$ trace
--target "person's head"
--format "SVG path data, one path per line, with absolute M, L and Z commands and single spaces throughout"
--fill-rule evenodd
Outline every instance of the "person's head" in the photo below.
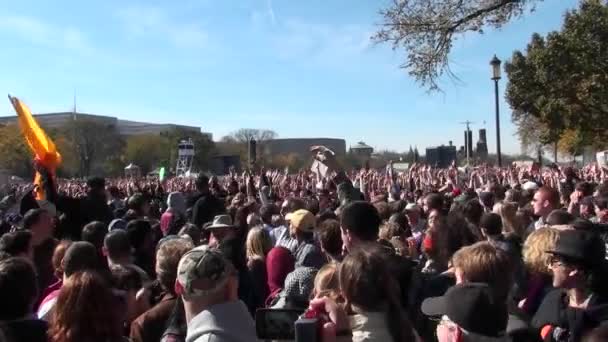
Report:
M 464 205 L 463 214 L 467 221 L 472 224 L 478 226 L 481 218 L 484 212 L 484 208 L 479 201 L 475 199 L 472 199 L 467 201 Z
M 177 214 L 185 215 L 186 211 L 186 202 L 184 197 L 182 193 L 180 192 L 173 192 L 168 195 L 167 200 L 167 207 Z
M 53 267 L 55 278 L 61 279 L 64 273 L 63 264 L 64 257 L 66 252 L 69 247 L 74 241 L 68 240 L 61 240 L 57 245 L 54 250 L 51 261 Z
M 264 260 L 266 256 L 272 247 L 272 241 L 269 234 L 266 230 L 261 227 L 255 227 L 250 229 L 247 235 L 246 242 L 246 255 L 249 260 L 256 258 Z
M 393 237 L 394 238 L 398 238 L 400 239 L 404 236 L 404 231 L 398 224 L 389 222 L 388 223 L 384 223 L 380 226 L 379 233 L 379 238 L 387 241 L 391 241 Z
M 135 268 L 129 265 L 117 265 L 110 268 L 113 282 L 113 288 L 123 291 L 123 296 L 126 306 L 126 321 L 131 322 L 144 311 L 143 310 L 136 300 L 137 292 L 142 288 L 143 280 Z
M 48 239 L 52 237 L 53 233 L 53 220 L 50 214 L 46 210 L 42 209 L 31 209 L 24 215 L 22 223 L 23 225 L 23 229 L 28 230 L 32 233 L 32 241 L 35 247 L 39 245 Z
M 35 269 L 30 261 L 24 258 L 18 257 L 11 257 L 0 261 L 0 303 L 0 321 L 8 321 L 26 318 L 32 312 L 34 304 L 38 295 L 37 281 Z
M 561 209 L 556 209 L 551 212 L 547 217 L 547 219 L 546 223 L 551 226 L 567 225 L 573 222 L 575 218 L 574 217 L 574 216 L 565 210 Z
M 373 204 L 373 205 L 376 209 L 381 220 L 384 221 L 388 220 L 390 216 L 390 211 L 388 203 L 387 203 L 383 201 L 378 201 L 374 203 Z
M 203 235 L 200 228 L 196 225 L 189 223 L 183 226 L 178 233 L 179 236 L 183 236 L 186 235 L 190 237 L 195 245 L 196 246 L 200 245 L 203 237 Z
M 92 243 L 97 249 L 101 251 L 106 233 L 108 232 L 107 226 L 102 222 L 97 221 L 93 221 L 85 225 L 83 228 L 81 235 L 82 240 Z
M 447 218 L 442 219 L 435 229 L 430 230 L 428 235 L 431 239 L 432 251 L 436 258 L 435 260 L 444 266 L 447 266 L 453 255 L 464 246 L 470 245 L 478 241 L 478 238 L 476 237 L 463 217 L 455 213 L 450 213 Z
M 91 243 L 83 241 L 79 241 L 77 242 L 73 242 L 67 249 L 63 258 L 62 265 L 64 273 L 64 280 L 76 272 L 91 271 L 99 271 L 102 267 L 102 263 L 99 257 L 98 252 L 94 246 Z
M 207 193 L 209 190 L 209 178 L 205 175 L 200 173 L 196 179 L 195 184 L 197 191 L 201 192 L 202 193 Z
M 608 223 L 608 195 L 603 195 L 605 196 L 596 197 L 594 200 L 594 206 L 595 214 L 597 218 L 600 223 Z
M 183 298 L 187 321 L 206 308 L 212 305 L 238 300 L 238 274 L 235 268 L 229 260 L 218 250 L 212 249 L 207 246 L 199 246 L 185 254 L 181 259 L 178 266 L 178 271 L 175 286 L 175 292 Z
M 152 228 L 150 224 L 147 220 L 132 220 L 127 224 L 126 231 L 130 242 L 136 253 L 140 252 L 144 252 L 153 250 L 154 246 L 154 238 L 152 232 Z
M 112 230 L 105 236 L 103 250 L 105 256 L 109 259 L 114 262 L 123 262 L 127 263 L 131 261 L 133 249 L 130 242 L 128 233 L 124 230 Z
M 417 225 L 421 214 L 420 207 L 414 203 L 410 203 L 409 205 L 408 203 L 404 211 L 407 217 L 409 225 L 413 226 Z
M 281 214 L 285 216 L 286 215 L 290 213 L 292 213 L 298 210 L 305 209 L 306 205 L 305 201 L 299 198 L 295 198 L 294 197 L 287 199 L 283 204 L 281 210 Z
M 497 214 L 501 217 L 503 225 L 503 233 L 508 234 L 514 234 L 523 239 L 525 232 L 525 228 L 520 222 L 517 217 L 517 204 L 514 202 L 510 202 L 504 201 L 496 204 L 493 209 L 493 212 Z
M 69 277 L 64 283 L 58 295 L 54 314 L 51 319 L 49 329 L 49 336 L 52 341 L 64 341 L 68 342 L 87 341 L 118 341 L 122 339 L 122 323 L 126 306 L 119 301 L 118 297 L 114 295 L 109 284 L 98 274 L 94 272 L 78 272 Z
M 108 187 L 108 192 L 111 197 L 111 198 L 115 199 L 119 198 L 120 194 L 119 188 L 115 186 L 112 186 Z
M 455 253 L 452 259 L 452 264 L 455 270 L 456 280 L 457 284 L 464 283 L 486 283 L 491 287 L 498 299 L 505 301 L 511 288 L 513 279 L 513 266 L 507 253 L 500 249 L 495 247 L 491 242 L 483 241 L 474 244 L 470 246 L 464 247 Z
M 424 212 L 428 214 L 431 211 L 435 210 L 440 211 L 443 209 L 443 205 L 444 203 L 443 198 L 440 194 L 434 193 L 427 195 L 424 201 Z
M 93 196 L 97 196 L 105 198 L 106 194 L 105 184 L 105 180 L 103 177 L 93 176 L 87 179 L 87 189 L 89 193 L 95 195 Z
M 480 221 L 480 227 L 483 237 L 489 237 L 498 236 L 502 234 L 502 220 L 499 214 L 492 213 L 485 213 L 482 217 Z
M 32 241 L 32 234 L 30 231 L 22 230 L 13 232 L 7 233 L 0 237 L 0 252 L 3 252 L 13 257 L 22 257 L 34 262 L 34 253 Z
M 436 335 L 438 342 L 498 341 L 503 341 L 509 320 L 508 308 L 504 300 L 497 298 L 492 287 L 485 283 L 472 283 L 467 282 L 457 284 L 450 288 L 442 297 L 431 297 L 424 300 L 420 310 L 427 316 L 440 319 L 436 329 Z
M 271 204 L 266 204 L 261 207 L 259 211 L 260 217 L 262 221 L 265 225 L 272 225 L 272 216 L 279 213 L 279 211 L 275 204 L 269 203 Z
M 550 187 L 543 186 L 535 192 L 532 200 L 533 214 L 546 219 L 549 214 L 555 209 L 558 209 L 560 206 L 560 197 L 558 191 Z
M 174 294 L 175 288 L 175 283 L 177 276 L 178 263 L 183 255 L 195 247 L 193 243 L 189 240 L 184 238 L 174 238 L 169 240 L 161 242 L 156 253 L 155 271 L 157 275 L 157 279 L 164 290 Z
M 494 193 L 490 192 L 481 192 L 479 196 L 479 200 L 483 207 L 490 209 L 493 208 L 495 199 Z
M 593 197 L 589 196 L 588 196 L 581 199 L 579 209 L 579 214 L 581 218 L 586 219 L 591 219 L 594 215 L 595 217 L 595 208 L 594 201 Z
M 331 259 L 336 259 L 340 260 L 341 258 L 343 243 L 341 233 L 340 225 L 339 221 L 333 219 L 329 219 L 322 222 L 319 228 L 318 232 L 318 236 L 320 243 L 321 250 Z
M 347 309 L 368 312 L 385 312 L 388 329 L 394 341 L 414 340 L 412 329 L 400 305 L 401 304 L 399 285 L 395 277 L 390 271 L 388 267 L 389 262 L 388 255 L 384 249 L 376 244 L 370 244 L 351 250 L 339 267 L 339 278 L 340 288 L 346 304 Z
M 527 238 L 523 246 L 523 258 L 524 264 L 528 270 L 533 273 L 551 276 L 552 274 L 548 267 L 551 255 L 546 252 L 546 251 L 554 249 L 559 235 L 559 231 L 555 229 L 546 227 L 538 229 L 531 233 Z
M 605 260 L 606 250 L 605 245 L 601 238 L 593 232 L 574 230 L 565 230 L 560 232 L 554 249 L 546 251 L 551 255 L 549 263 L 553 276 L 553 286 L 557 288 L 570 289 L 584 289 L 589 290 L 593 286 L 592 282 L 592 278 L 601 273 Z
M 349 251 L 358 244 L 365 242 L 376 241 L 378 238 L 379 228 L 381 221 L 380 217 L 375 207 L 368 202 L 360 201 L 353 201 L 345 206 L 341 212 L 340 224 L 341 226 L 342 238 L 344 246 Z
M 283 288 L 286 276 L 295 269 L 295 259 L 289 250 L 284 247 L 280 247 L 275 247 L 270 250 L 266 258 L 266 264 L 268 284 L 271 295 L 279 292 Z
M 313 297 L 317 298 L 322 297 L 328 297 L 338 302 L 342 300 L 341 296 L 338 272 L 338 263 L 328 263 L 320 269 L 315 277 L 314 282 Z
M 212 224 L 206 227 L 206 229 L 216 240 L 219 243 L 234 237 L 237 235 L 237 227 L 232 222 L 232 218 L 228 215 L 217 215 L 214 219 Z
M 316 221 L 315 217 L 309 210 L 301 209 L 294 212 L 290 213 L 286 215 L 286 220 L 289 221 L 289 228 L 290 236 L 299 240 L 307 240 L 313 238 L 313 233 L 315 229 Z

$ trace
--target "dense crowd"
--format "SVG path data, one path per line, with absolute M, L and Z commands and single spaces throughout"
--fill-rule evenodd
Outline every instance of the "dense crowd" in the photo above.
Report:
M 608 341 L 608 269 L 606 265 L 606 244 L 608 233 L 608 173 L 595 163 L 581 168 L 556 166 L 437 168 L 417 163 L 401 173 L 389 165 L 384 169 L 343 171 L 328 154 L 317 157 L 329 167 L 326 173 L 314 168 L 296 173 L 262 169 L 219 177 L 200 174 L 194 178 L 168 178 L 62 180 L 37 165 L 43 180 L 38 189 L 29 183 L 13 187 L 0 203 L 0 342 L 219 341 L 257 341 L 255 314 L 260 308 L 289 309 L 319 319 L 320 341 L 463 341 Z

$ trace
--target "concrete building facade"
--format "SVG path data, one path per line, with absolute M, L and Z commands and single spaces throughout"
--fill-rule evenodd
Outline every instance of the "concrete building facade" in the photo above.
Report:
M 176 129 L 198 133 L 206 134 L 211 140 L 212 136 L 211 133 L 201 133 L 201 127 L 180 125 L 165 123 L 160 124 L 154 123 L 140 122 L 120 119 L 116 117 L 74 112 L 61 112 L 59 113 L 35 114 L 34 116 L 40 125 L 47 128 L 58 128 L 64 126 L 72 121 L 85 120 L 105 124 L 118 130 L 119 134 L 125 136 L 129 136 L 145 134 L 161 134 L 169 132 Z M 0 117 L 0 124 L 6 125 L 11 124 L 17 124 L 17 116 L 9 116 L 7 117 Z

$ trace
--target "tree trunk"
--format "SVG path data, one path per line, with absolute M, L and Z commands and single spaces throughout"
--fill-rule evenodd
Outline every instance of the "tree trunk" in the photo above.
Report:
M 554 163 L 557 163 L 558 161 L 558 142 L 556 142 L 558 141 L 554 142 Z

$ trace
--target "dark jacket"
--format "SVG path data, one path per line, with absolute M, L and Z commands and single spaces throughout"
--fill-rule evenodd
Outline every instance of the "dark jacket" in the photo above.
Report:
M 551 342 L 558 342 L 565 341 L 569 342 L 580 341 L 582 336 L 599 325 L 603 322 L 608 321 L 608 298 L 593 294 L 586 310 L 569 307 L 567 294 L 564 290 L 558 289 L 546 295 L 538 310 L 532 320 L 532 325 L 535 329 L 550 331 L 543 340 Z M 549 325 L 552 328 L 544 328 Z
M 2 322 L 0 326 L 8 341 L 15 342 L 45 342 L 48 340 L 47 335 L 48 325 L 45 321 L 37 319 L 25 319 L 19 320 Z
M 165 294 L 159 303 L 138 317 L 131 323 L 130 332 L 130 337 L 133 342 L 159 341 L 163 335 L 168 324 L 169 319 L 176 305 L 177 300 L 176 296 L 169 294 Z
M 220 214 L 225 211 L 223 203 L 221 201 L 211 194 L 204 194 L 206 195 L 201 195 L 195 203 L 192 208 L 192 222 L 199 227 L 201 227 L 206 223 L 212 221 L 215 216 Z

